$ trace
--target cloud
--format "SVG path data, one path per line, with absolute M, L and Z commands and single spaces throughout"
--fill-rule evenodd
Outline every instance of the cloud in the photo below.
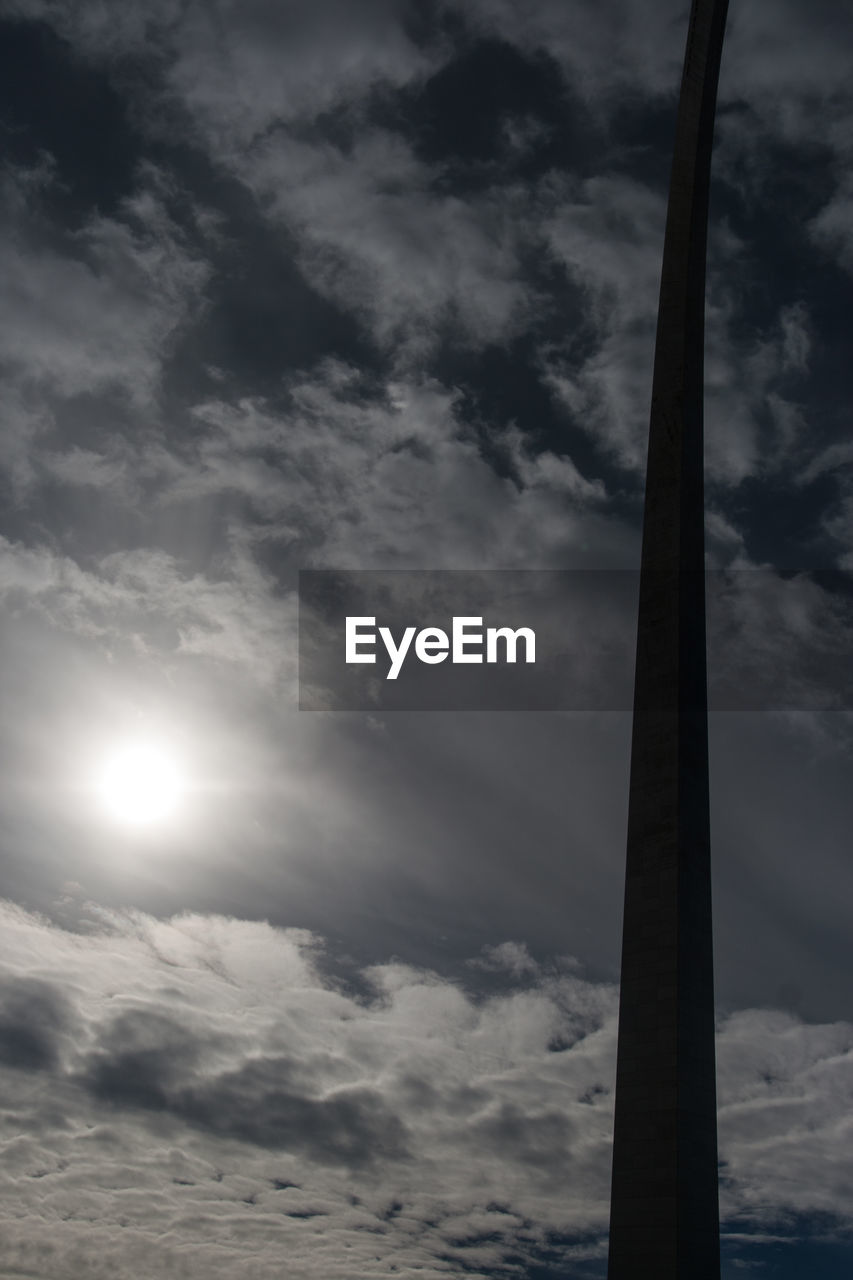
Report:
M 389 1275 L 406 1266 L 438 1278 L 464 1265 L 472 1275 L 517 1274 L 546 1249 L 600 1259 L 606 1220 L 616 1004 L 614 987 L 592 983 L 558 965 L 523 966 L 526 986 L 481 993 L 418 967 L 385 961 L 364 971 L 359 994 L 342 984 L 316 936 L 243 920 L 189 915 L 161 921 L 137 912 L 95 911 L 100 927 L 84 935 L 68 933 L 8 905 L 2 908 L 6 963 L 0 1017 L 5 1115 L 25 1100 L 32 1121 L 26 1135 L 4 1129 L 4 1227 L 8 1264 L 68 1277 L 76 1273 L 130 1275 L 182 1259 L 180 1275 L 216 1277 L 237 1266 L 261 1278 L 277 1274 L 283 1249 L 301 1276 Z M 811 1025 L 771 1011 L 742 1010 L 722 1021 L 718 1042 L 725 1213 L 741 1230 L 762 1231 L 787 1214 L 820 1210 L 846 1221 L 853 1170 L 843 1128 L 853 1086 L 853 1028 L 846 1024 Z M 523 943 L 490 946 L 486 958 L 527 957 Z M 26 1003 L 30 1039 L 15 1031 Z
M 606 111 L 633 94 L 667 95 L 677 91 L 683 52 L 683 7 L 670 0 L 656 5 L 654 25 L 648 21 L 648 8 L 635 0 L 621 0 L 605 9 L 589 0 L 567 5 L 550 0 L 535 0 L 521 10 L 509 0 L 478 0 L 462 5 L 459 0 L 446 0 L 445 9 L 465 16 L 465 21 L 480 35 L 500 38 L 526 50 L 544 49 L 560 66 L 567 80 L 578 87 L 585 100 L 597 110 Z
M 850 18 L 829 0 L 807 5 L 800 0 L 784 0 L 780 3 L 755 0 L 748 5 L 731 9 L 728 18 L 725 50 L 721 73 L 721 96 L 724 103 L 737 99 L 744 100 L 771 131 L 794 142 L 812 146 L 818 137 L 824 145 L 848 144 L 851 101 L 848 70 L 843 52 L 850 30 Z
M 0 538 L 0 593 L 59 630 L 96 642 L 104 652 L 179 663 L 190 656 L 235 667 L 261 684 L 274 685 L 293 670 L 294 599 L 276 597 L 267 576 L 237 546 L 231 551 L 227 575 L 216 579 L 200 573 L 188 573 L 168 554 L 148 549 L 112 552 L 88 568 L 45 547 L 29 547 Z
M 20 1266 L 41 1266 L 37 1231 L 24 1236 L 10 1216 L 22 1210 L 36 1220 L 46 1214 L 63 1220 L 59 1238 L 68 1260 L 57 1276 L 100 1257 L 131 1275 L 142 1248 L 166 1264 L 178 1250 L 185 1258 L 186 1275 L 223 1274 L 236 1258 L 262 1276 L 275 1274 L 283 1247 L 301 1274 L 343 1276 L 364 1266 L 391 1275 L 395 1266 L 420 1265 L 436 1277 L 465 1259 L 475 1275 L 489 1265 L 514 1271 L 507 1257 L 544 1245 L 549 1233 L 601 1228 L 607 1159 L 603 1065 L 612 1049 L 613 989 L 554 974 L 529 994 L 497 995 L 484 1001 L 422 969 L 384 963 L 367 971 L 363 996 L 349 995 L 336 980 L 321 976 L 317 940 L 303 932 L 200 916 L 159 922 L 139 914 L 101 913 L 101 929 L 85 936 L 64 933 L 12 908 L 5 911 L 9 981 L 38 983 L 75 1010 L 70 1048 L 31 1064 L 39 1069 L 25 1078 L 15 1065 L 8 1100 L 26 1086 L 38 1115 L 27 1143 L 13 1136 L 6 1144 L 16 1201 L 5 1205 L 12 1226 L 10 1255 Z M 560 1052 L 548 1049 L 554 1034 L 576 1021 Z M 569 1198 L 552 1184 L 555 1171 L 570 1175 Z
M 1 251 L 4 276 L 1 355 L 14 382 L 23 389 L 38 386 L 40 393 L 68 397 L 117 389 L 136 407 L 149 403 L 158 386 L 162 362 L 177 329 L 186 321 L 191 307 L 198 306 L 208 267 L 183 244 L 177 227 L 170 220 L 158 193 L 155 171 L 144 171 L 137 193 L 123 203 L 121 219 L 95 215 L 69 239 L 62 252 L 44 242 L 38 234 L 39 219 L 25 216 L 22 201 L 34 184 L 33 173 L 7 170 L 6 227 Z M 50 183 L 49 171 L 40 182 Z
M 214 148 L 234 155 L 278 120 L 314 116 L 369 92 L 377 83 L 404 84 L 430 67 L 430 59 L 411 37 L 411 12 L 395 0 L 365 0 L 357 14 L 345 0 L 321 0 L 311 6 L 271 6 L 260 0 L 240 4 L 223 0 L 213 9 L 204 3 L 177 4 L 174 0 L 156 0 L 140 14 L 113 0 L 102 3 L 80 0 L 68 5 L 49 0 L 13 0 L 4 7 L 17 16 L 48 22 L 91 59 L 106 60 L 152 55 L 166 63 L 169 94 L 180 99 Z
M 309 1159 L 358 1169 L 377 1160 L 396 1160 L 406 1155 L 405 1130 L 398 1117 L 386 1107 L 378 1093 L 370 1088 L 339 1089 L 330 1098 L 312 1099 L 281 1085 L 288 1080 L 289 1059 L 273 1058 L 249 1064 L 181 1097 L 175 1113 L 213 1133 L 270 1148 L 305 1154 Z
M 404 1131 L 397 1117 L 387 1109 L 373 1089 L 343 1086 L 326 1098 L 306 1096 L 313 1086 L 298 1056 L 254 1053 L 237 1066 L 214 1073 L 210 1061 L 229 1049 L 234 1057 L 237 1045 L 214 1036 L 205 1038 L 188 1030 L 184 1022 L 151 1010 L 130 1008 L 111 1020 L 74 1079 L 98 1101 L 114 1107 L 167 1114 L 212 1134 L 271 1149 L 299 1153 L 312 1160 L 356 1169 L 379 1159 L 395 1159 L 405 1155 Z
M 548 563 L 560 556 L 583 554 L 580 544 L 595 545 L 601 559 L 632 556 L 631 538 L 623 529 L 602 519 L 606 498 L 601 482 L 584 479 L 571 461 L 545 450 L 532 456 L 521 433 L 509 429 L 501 439 L 516 479 L 498 477 L 457 408 L 458 395 L 432 380 L 396 378 L 370 390 L 356 369 L 330 360 L 307 376 L 292 379 L 287 408 L 248 398 L 236 404 L 212 399 L 194 410 L 199 429 L 195 454 L 182 462 L 159 495 L 163 508 L 223 493 L 239 494 L 254 517 L 251 539 L 260 555 L 274 548 L 280 571 L 288 561 L 346 567 L 473 567 L 486 564 Z
M 414 359 L 422 360 L 442 337 L 470 346 L 505 342 L 528 325 L 537 299 L 523 268 L 524 254 L 536 240 L 536 225 L 529 222 L 530 201 L 522 186 L 497 184 L 477 197 L 440 190 L 440 168 L 418 161 L 410 145 L 400 135 L 363 127 L 345 150 L 329 142 L 309 145 L 278 130 L 244 158 L 235 161 L 235 168 L 255 192 L 268 217 L 281 221 L 300 238 L 299 262 L 307 278 L 317 290 L 363 318 L 375 340 L 401 368 Z
M 853 1087 L 853 1028 L 847 1023 L 811 1026 L 781 1012 L 752 1010 L 731 1015 L 725 1026 L 718 1050 L 718 1088 L 723 1104 L 720 1114 L 720 1140 L 725 1159 L 722 1211 L 769 1225 L 784 1218 L 785 1213 L 838 1215 L 841 1196 L 850 1194 L 851 1172 L 845 1153 L 849 1144 L 851 1091 Z
M 707 343 L 705 382 L 706 408 L 706 473 L 712 485 L 735 486 L 748 477 L 778 473 L 795 464 L 809 446 L 809 424 L 796 395 L 804 389 L 812 352 L 811 319 L 802 302 L 782 304 L 771 325 L 747 341 L 742 337 L 736 286 L 722 287 L 712 278 L 710 300 L 706 315 Z M 715 271 L 719 280 L 721 263 Z
M 483 948 L 480 956 L 469 961 L 470 966 L 488 971 L 504 972 L 518 979 L 536 975 L 539 971 L 539 966 L 529 953 L 526 944 L 508 941 L 495 946 L 487 946 Z
M 215 17 L 205 5 L 192 4 L 176 30 L 177 59 L 170 73 L 170 82 L 217 150 L 233 154 L 267 131 L 276 121 L 318 115 L 366 94 L 378 83 L 401 85 L 429 69 L 430 61 L 407 33 L 407 6 L 392 0 L 369 0 L 356 12 L 343 0 L 324 0 L 310 7 L 273 7 L 256 0 L 249 4 L 223 3 Z
M 853 179 L 846 175 L 841 181 L 837 190 L 830 200 L 812 220 L 809 230 L 816 243 L 827 251 L 835 253 L 840 263 L 849 274 L 853 274 L 853 231 L 851 231 L 851 215 L 853 215 Z
M 0 985 L 0 1060 L 5 1066 L 33 1071 L 51 1068 L 57 1064 L 60 1054 L 60 1047 L 69 1023 L 70 1006 L 67 1000 L 48 984 L 35 979 L 14 976 Z
M 665 215 L 665 199 L 638 182 L 616 175 L 601 175 L 578 182 L 561 183 L 556 208 L 545 229 L 553 251 L 582 289 L 586 301 L 585 318 L 592 336 L 591 350 L 578 365 L 558 358 L 552 361 L 547 375 L 550 386 L 569 411 L 574 421 L 625 467 L 644 469 L 660 261 Z
M 315 936 L 201 914 L 164 920 L 65 897 L 54 909 L 75 934 L 12 910 L 4 922 L 0 1071 L 3 1076 L 4 1266 L 55 1277 L 516 1274 L 602 1267 L 616 991 L 550 955 L 569 938 L 600 976 L 613 973 L 628 734 L 610 720 L 389 717 L 381 734 L 356 719 L 290 717 L 295 568 L 635 565 L 670 126 L 683 49 L 686 6 L 505 1 L 421 5 L 320 0 L 310 6 L 17 0 L 3 12 L 50 22 L 71 45 L 60 46 L 84 82 L 110 79 L 139 156 L 126 197 L 64 217 L 75 166 L 44 156 L 6 171 L 4 263 L 12 306 L 0 340 L 4 374 L 4 456 L 14 499 L 0 561 L 5 605 L 3 711 L 14 766 L 3 798 L 12 891 L 46 905 L 67 876 L 166 914 L 188 901 L 344 936 L 324 953 Z M 844 401 L 825 376 L 823 274 L 848 262 L 849 46 L 828 6 L 787 0 L 733 8 L 723 67 L 708 312 L 708 471 L 714 488 L 710 526 L 721 560 L 747 565 L 772 558 L 766 498 L 785 493 L 784 524 L 804 526 L 810 484 L 850 461 L 826 433 L 816 391 Z M 775 999 L 830 1017 L 849 1004 L 849 827 L 844 731 L 821 722 L 827 739 L 774 717 L 714 729 L 720 968 L 726 998 Z M 848 1028 L 746 1009 L 722 1021 L 719 1040 L 726 1209 L 736 1226 L 767 1235 L 789 1214 L 850 1212 Z M 67 785 L 91 733 L 164 707 L 215 782 L 179 835 L 137 846 L 98 829 Z M 772 572 L 762 598 L 733 588 L 735 638 L 762 674 L 848 652 L 846 618 L 837 600 L 805 580 L 783 590 Z M 437 71 L 451 66 L 458 77 L 472 51 L 546 80 L 552 114 L 498 107 L 491 156 L 461 163 L 449 133 L 424 144 Z M 814 524 L 849 546 L 853 503 L 814 513 Z M 812 201 L 801 218 L 774 184 Z
M 564 185 L 564 199 L 547 225 L 553 251 L 585 294 L 586 351 L 580 360 L 571 352 L 547 357 L 547 381 L 574 421 L 623 467 L 644 472 L 665 208 L 664 196 L 625 176 L 601 176 Z M 782 304 L 771 327 L 745 343 L 734 268 L 743 254 L 743 244 L 723 225 L 712 237 L 706 328 L 706 470 L 710 481 L 730 486 L 762 471 L 777 470 L 803 447 L 806 425 L 800 407 L 790 396 L 808 372 L 812 345 L 810 318 L 802 302 Z

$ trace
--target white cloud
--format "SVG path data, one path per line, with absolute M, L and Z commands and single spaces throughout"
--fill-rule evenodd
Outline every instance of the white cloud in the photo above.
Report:
M 557 212 L 546 222 L 546 231 L 554 253 L 583 291 L 596 341 L 593 351 L 575 371 L 558 359 L 552 362 L 547 379 L 559 398 L 564 401 L 576 422 L 627 467 L 644 469 L 651 385 L 651 370 L 665 213 L 664 199 L 635 181 L 611 174 L 563 186 Z
M 809 229 L 812 236 L 818 245 L 837 255 L 839 261 L 848 273 L 853 274 L 853 179 L 848 175 L 844 175 L 835 194 L 811 222 Z
M 566 186 L 561 206 L 545 225 L 554 252 L 583 290 L 595 344 L 577 369 L 563 356 L 549 357 L 547 379 L 576 422 L 625 467 L 643 472 L 645 466 L 655 332 L 665 216 L 665 199 L 633 180 L 611 174 Z M 735 334 L 737 265 L 744 247 L 723 225 L 712 235 L 705 342 L 706 466 L 709 478 L 730 485 L 761 471 L 779 468 L 802 443 L 806 423 L 798 406 L 784 395 L 791 380 L 807 374 L 812 343 L 809 314 L 800 302 L 782 306 L 774 327 L 747 346 Z
M 221 0 L 213 13 L 208 5 L 190 4 L 173 36 L 178 56 L 170 74 L 171 83 L 218 152 L 233 155 L 279 121 L 313 116 L 364 95 L 377 84 L 401 85 L 426 72 L 431 62 L 412 42 L 405 31 L 405 8 L 392 0 L 367 0 L 356 9 L 345 0 L 323 0 L 310 6 L 271 6 L 260 0 L 239 4 L 231 0 Z
M 809 1025 L 783 1013 L 752 1010 L 734 1014 L 725 1025 L 718 1049 L 719 1092 L 723 1102 L 720 1114 L 720 1142 L 726 1160 L 723 1211 L 770 1224 L 787 1211 L 847 1216 L 840 1203 L 853 1191 L 853 1172 L 847 1155 L 850 1145 L 850 1108 L 853 1095 L 853 1029 L 849 1024 Z
M 187 459 L 162 491 L 162 504 L 189 502 L 212 492 L 241 494 L 264 520 L 256 532 L 257 545 L 274 540 L 283 554 L 334 567 L 468 568 L 584 562 L 594 546 L 599 565 L 611 559 L 631 563 L 634 540 L 625 528 L 604 519 L 605 494 L 601 483 L 583 478 L 570 460 L 547 452 L 533 458 L 519 432 L 510 429 L 500 438 L 517 479 L 501 478 L 484 458 L 471 429 L 457 417 L 454 393 L 430 381 L 397 380 L 365 402 L 356 370 L 331 361 L 291 386 L 292 408 L 275 411 L 261 400 L 245 400 L 236 405 L 214 400 L 196 408 L 197 422 L 207 430 L 199 438 L 196 457 Z
M 719 266 L 711 280 L 711 291 L 706 316 L 705 386 L 706 390 L 705 433 L 706 472 L 712 480 L 735 485 L 748 476 L 777 471 L 789 464 L 807 444 L 807 422 L 799 404 L 789 397 L 791 385 L 807 375 L 812 346 L 810 316 L 800 302 L 783 306 L 773 327 L 747 343 L 735 335 L 733 323 L 735 308 L 732 284 L 725 286 Z
M 31 178 L 26 172 L 11 177 L 12 194 L 6 203 L 11 215 L 0 251 L 0 263 L 6 283 L 0 315 L 0 356 L 8 366 L 13 384 L 65 397 L 119 388 L 135 406 L 147 405 L 158 387 L 162 361 L 177 330 L 198 303 L 208 274 L 207 266 L 187 251 L 145 174 L 138 194 L 123 206 L 123 220 L 96 215 L 72 236 L 67 253 L 46 246 L 33 235 L 13 195 L 19 182 L 25 189 Z
M 745 556 L 737 555 L 734 566 L 709 578 L 708 639 L 711 706 L 728 709 L 847 708 L 851 701 L 849 661 L 851 610 L 844 591 L 813 579 L 805 573 L 785 577 L 770 568 L 751 566 Z
M 526 239 L 528 199 L 521 189 L 505 188 L 465 199 L 433 190 L 434 171 L 416 159 L 407 144 L 395 136 L 375 130 L 361 133 L 350 151 L 344 152 L 329 144 L 308 146 L 275 132 L 235 167 L 256 192 L 263 206 L 299 235 L 301 266 L 316 289 L 365 318 L 375 339 L 387 349 L 395 349 L 398 362 L 425 355 L 443 332 L 450 332 L 458 342 L 480 344 L 506 341 L 529 320 L 533 298 L 521 267 L 520 248 Z
M 98 910 L 96 931 L 72 935 L 7 905 L 3 910 L 4 971 L 0 989 L 0 1052 L 4 1089 L 4 1260 L 8 1266 L 50 1271 L 59 1280 L 78 1274 L 129 1276 L 175 1267 L 188 1280 L 240 1272 L 262 1279 L 278 1274 L 283 1251 L 296 1274 L 346 1280 L 354 1274 L 382 1277 L 408 1267 L 437 1278 L 465 1264 L 475 1276 L 495 1274 L 509 1253 L 528 1258 L 557 1234 L 599 1237 L 573 1254 L 601 1257 L 606 1226 L 616 1005 L 614 989 L 553 968 L 525 973 L 530 985 L 483 999 L 428 971 L 387 963 L 366 970 L 367 992 L 357 997 L 323 975 L 321 944 L 306 932 L 196 914 L 162 921 L 140 914 Z M 723 1205 L 727 1216 L 761 1230 L 786 1213 L 819 1210 L 847 1219 L 853 1169 L 845 1129 L 853 1085 L 853 1029 L 846 1024 L 806 1025 L 787 1015 L 747 1009 L 724 1020 L 718 1037 L 721 1148 L 726 1174 Z M 23 1107 L 32 1119 L 25 1138 L 12 1118 Z
M 494 946 L 486 946 L 479 957 L 468 961 L 471 967 L 502 972 L 519 979 L 536 975 L 540 967 L 530 954 L 524 943 L 508 941 Z
M 612 1047 L 613 990 L 555 977 L 534 993 L 495 997 L 481 1006 L 461 989 L 423 971 L 380 965 L 366 973 L 375 993 L 370 999 L 346 995 L 320 976 L 310 935 L 241 921 L 184 917 L 168 922 L 104 913 L 100 933 L 70 936 L 10 908 L 5 914 L 5 1021 L 0 1021 L 9 1106 L 28 1096 L 34 1122 L 27 1141 L 9 1135 L 3 1152 L 14 1175 L 4 1234 L 16 1266 L 42 1265 L 37 1222 L 56 1223 L 54 1273 L 61 1278 L 99 1258 L 121 1277 L 140 1265 L 166 1267 L 181 1255 L 187 1275 L 276 1274 L 283 1249 L 300 1275 L 392 1274 L 394 1267 L 417 1266 L 438 1277 L 464 1258 L 474 1269 L 497 1267 L 506 1251 L 525 1252 L 552 1231 L 601 1229 L 607 1169 L 607 1107 L 599 1099 L 601 1069 Z M 25 1077 L 13 1062 L 22 1042 L 14 1004 L 24 976 L 62 1003 L 46 1006 L 43 1056 Z M 549 1054 L 548 1041 L 565 1026 L 577 992 L 586 1011 L 572 1029 L 573 1048 Z
M 187 656 L 233 666 L 259 684 L 274 686 L 294 669 L 294 599 L 279 597 L 259 567 L 235 544 L 227 560 L 227 572 L 217 578 L 187 573 L 170 555 L 150 549 L 130 550 L 104 555 L 89 569 L 45 547 L 29 547 L 0 538 L 0 590 L 15 609 L 32 609 L 57 629 L 93 640 L 109 653 L 114 649 L 149 657 L 169 668 Z

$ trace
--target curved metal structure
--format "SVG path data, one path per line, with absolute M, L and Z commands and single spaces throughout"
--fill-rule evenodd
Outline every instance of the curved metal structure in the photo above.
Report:
M 658 317 L 648 454 L 638 626 L 627 848 L 608 1280 L 720 1280 L 705 642 L 703 457 L 702 407 L 705 275 L 709 180 L 717 86 L 728 0 L 692 0 L 669 195 Z

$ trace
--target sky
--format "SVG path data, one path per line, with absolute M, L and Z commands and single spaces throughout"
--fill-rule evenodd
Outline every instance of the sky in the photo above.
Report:
M 605 1268 L 630 723 L 629 711 L 299 710 L 296 589 L 300 570 L 637 570 L 664 209 L 688 6 L 670 0 L 241 0 L 1 0 L 0 9 L 1 666 L 0 671 L 0 1277 L 38 1280 L 475 1278 L 479 1280 L 602 1280 Z M 723 1277 L 848 1277 L 853 1265 L 853 988 L 849 653 L 853 517 L 849 319 L 853 297 L 853 18 L 834 0 L 730 0 L 713 158 L 706 321 L 706 549 L 725 608 L 708 632 L 711 686 L 739 661 L 735 695 L 712 706 L 710 733 Z M 160 769 L 162 810 L 143 821 L 125 775 Z

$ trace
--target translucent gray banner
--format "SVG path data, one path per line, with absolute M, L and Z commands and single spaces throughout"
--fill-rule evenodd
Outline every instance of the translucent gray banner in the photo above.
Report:
M 299 707 L 304 710 L 496 710 L 627 711 L 632 707 L 639 572 L 626 570 L 362 571 L 309 570 L 299 573 Z M 834 570 L 761 570 L 709 571 L 706 575 L 709 710 L 716 711 L 853 708 L 853 575 Z

